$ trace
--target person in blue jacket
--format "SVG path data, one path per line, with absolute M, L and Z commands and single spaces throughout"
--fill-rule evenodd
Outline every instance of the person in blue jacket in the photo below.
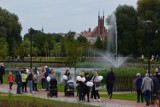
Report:
M 46 71 L 45 74 L 46 86 L 46 91 L 50 90 L 49 89 L 49 83 L 46 78 L 49 76 L 50 72 L 50 70 L 48 66 L 45 66 Z
M 16 76 L 15 74 L 15 79 L 17 86 L 17 94 L 21 94 L 22 80 L 22 78 L 21 73 L 19 68 L 17 66 L 17 70 L 15 72 Z
M 139 72 L 138 74 L 137 72 L 136 76 L 137 78 L 135 80 L 135 86 L 137 93 L 137 103 L 140 103 L 140 97 L 141 99 L 142 104 L 143 102 L 143 95 L 141 89 L 142 84 L 142 80 L 143 80 Z

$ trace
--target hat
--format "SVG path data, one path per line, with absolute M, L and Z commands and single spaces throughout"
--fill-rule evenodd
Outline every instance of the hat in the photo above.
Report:
M 142 74 L 138 73 L 137 72 L 136 76 L 140 76 Z
M 149 74 L 147 73 L 144 75 L 147 77 L 149 77 Z
M 2 63 L 0 63 L 1 66 L 4 66 L 4 64 Z
M 155 68 L 155 72 L 158 72 L 158 68 Z

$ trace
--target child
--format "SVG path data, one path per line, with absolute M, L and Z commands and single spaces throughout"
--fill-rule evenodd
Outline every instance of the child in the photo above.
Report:
M 12 90 L 12 86 L 14 81 L 14 79 L 11 71 L 10 71 L 8 76 L 9 88 L 11 90 Z

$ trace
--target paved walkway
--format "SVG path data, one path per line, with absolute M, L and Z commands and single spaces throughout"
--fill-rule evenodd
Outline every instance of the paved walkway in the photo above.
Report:
M 101 98 L 101 102 L 95 102 L 91 99 L 89 103 L 85 102 L 82 104 L 93 105 L 100 107 L 146 107 L 145 103 L 137 103 L 133 101 L 117 100 L 115 99 Z M 45 93 L 48 93 L 44 90 L 39 90 L 39 92 L 37 93 L 32 94 L 26 93 L 23 94 L 26 95 L 36 97 L 48 99 L 53 100 L 63 101 L 67 102 L 78 103 L 78 101 L 76 97 L 64 97 L 63 93 L 59 92 L 58 94 L 58 98 L 47 98 L 47 94 Z M 8 84 L 2 84 L 4 85 L 0 85 L 0 92 L 3 92 L 8 93 L 9 91 L 8 86 L 9 88 Z M 16 94 L 16 85 L 13 85 L 13 88 L 11 92 L 12 94 Z M 148 106 L 151 107 L 153 106 Z

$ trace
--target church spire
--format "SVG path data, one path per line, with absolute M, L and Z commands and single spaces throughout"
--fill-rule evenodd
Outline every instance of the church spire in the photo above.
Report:
M 104 18 L 104 9 L 103 11 L 103 20 Z

